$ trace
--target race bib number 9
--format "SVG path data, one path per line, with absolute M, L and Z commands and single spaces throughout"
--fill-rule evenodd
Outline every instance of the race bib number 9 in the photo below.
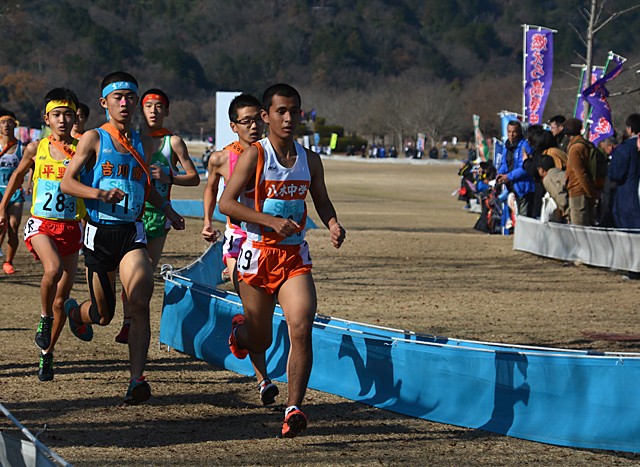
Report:
M 287 200 L 271 199 L 269 198 L 264 201 L 263 208 L 263 212 L 272 216 L 290 219 L 299 224 L 301 224 L 304 218 L 305 212 L 305 201 L 300 199 L 294 200 Z M 300 244 L 304 239 L 304 231 L 301 231 L 294 234 L 281 240 L 278 244 Z M 272 229 L 266 228 L 265 231 L 273 231 Z
M 98 216 L 100 220 L 109 221 L 118 221 L 131 222 L 137 219 L 142 211 L 144 203 L 144 187 L 140 184 L 129 180 L 115 179 L 104 179 L 100 181 L 99 188 L 108 191 L 115 188 L 122 190 L 125 194 L 124 198 L 117 204 L 104 203 L 102 202 L 98 203 Z
M 33 213 L 36 216 L 51 219 L 56 219 L 71 220 L 75 219 L 77 206 L 75 197 L 66 195 L 60 191 L 60 182 L 56 180 L 49 180 L 39 178 L 37 184 L 37 190 Z

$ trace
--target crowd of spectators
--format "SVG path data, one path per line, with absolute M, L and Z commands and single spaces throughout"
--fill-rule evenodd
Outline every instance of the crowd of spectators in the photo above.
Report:
M 476 226 L 481 230 L 497 233 L 514 227 L 517 215 L 582 226 L 592 226 L 625 229 L 640 229 L 640 146 L 637 139 L 640 128 L 640 114 L 633 114 L 626 118 L 624 135 L 605 139 L 595 146 L 583 136 L 584 129 L 582 120 L 558 115 L 549 120 L 549 126 L 531 125 L 524 132 L 521 122 L 513 120 L 509 124 L 503 150 L 496 155 L 494 162 L 467 161 L 460 170 L 461 182 L 459 196 L 468 210 L 472 200 L 476 200 L 482 208 L 481 218 Z

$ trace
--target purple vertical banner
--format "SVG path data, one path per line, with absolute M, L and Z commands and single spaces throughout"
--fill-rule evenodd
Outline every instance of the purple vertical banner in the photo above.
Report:
M 590 141 L 597 145 L 600 141 L 614 135 L 614 131 L 611 114 L 611 110 L 607 100 L 609 93 L 605 86 L 609 82 L 618 76 L 626 59 L 617 55 L 612 55 L 611 59 L 615 62 L 615 66 L 612 70 L 589 87 L 583 91 L 582 95 L 592 107 L 592 111 L 590 121 L 589 134 L 588 136 Z
M 526 26 L 525 41 L 525 49 L 526 53 L 524 71 L 524 100 L 525 122 L 532 124 L 542 124 L 542 116 L 547 99 L 551 89 L 553 70 L 553 30 L 539 27 Z
M 590 85 L 592 85 L 603 76 L 605 69 L 604 67 L 594 66 L 592 67 L 591 82 L 587 86 L 586 69 L 586 65 L 582 71 L 581 82 L 581 88 L 578 97 L 574 113 L 574 117 L 584 121 L 589 117 L 585 113 L 585 101 L 582 92 Z

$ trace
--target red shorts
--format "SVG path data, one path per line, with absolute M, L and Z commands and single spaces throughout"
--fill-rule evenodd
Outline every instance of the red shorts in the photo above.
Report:
M 36 260 L 40 259 L 32 246 L 31 241 L 34 236 L 41 234 L 50 237 L 54 242 L 61 257 L 78 252 L 82 247 L 82 238 L 83 238 L 81 222 L 57 221 L 35 217 L 31 217 L 26 223 L 24 227 L 24 240 L 28 249 L 34 256 Z
M 252 286 L 260 288 L 269 294 L 274 294 L 285 281 L 293 277 L 311 272 L 312 266 L 308 245 L 306 241 L 299 245 L 289 245 L 273 246 L 247 240 L 243 243 L 238 259 L 237 267 L 239 279 Z

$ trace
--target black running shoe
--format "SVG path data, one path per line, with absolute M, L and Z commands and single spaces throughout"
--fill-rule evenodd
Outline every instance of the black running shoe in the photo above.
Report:
M 53 352 L 48 352 L 50 353 L 41 354 L 40 359 L 38 371 L 38 377 L 40 381 L 50 381 L 54 379 L 53 360 Z
M 274 404 L 276 396 L 280 393 L 278 387 L 268 379 L 264 379 L 258 386 L 260 398 L 264 406 Z
M 40 347 L 43 351 L 49 348 L 51 341 L 51 334 L 54 317 L 49 317 L 41 316 L 40 320 L 35 337 L 35 341 L 38 347 Z
M 137 405 L 147 401 L 151 396 L 151 389 L 149 384 L 145 380 L 145 376 L 141 376 L 140 378 L 131 380 L 126 394 L 124 399 L 124 403 L 128 405 Z

